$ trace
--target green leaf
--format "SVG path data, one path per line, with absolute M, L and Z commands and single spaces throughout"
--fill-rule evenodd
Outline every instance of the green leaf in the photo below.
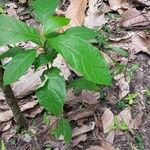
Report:
M 63 33 L 67 36 L 74 36 L 79 37 L 85 40 L 90 40 L 94 39 L 97 35 L 95 31 L 91 29 L 84 27 L 72 27 L 74 28 L 70 28 Z
M 37 70 L 40 66 L 48 64 L 51 60 L 51 56 L 50 56 L 46 54 L 39 54 L 38 57 L 37 56 L 34 62 L 35 69 Z
M 96 48 L 82 39 L 77 37 L 71 36 L 60 35 L 60 36 L 55 37 L 48 40 L 48 43 L 57 51 L 62 55 L 71 66 L 73 69 L 81 73 L 86 79 L 90 81 L 98 84 L 109 85 L 111 84 L 111 77 L 109 69 L 104 59 L 97 48 Z
M 49 112 L 55 115 L 60 115 L 62 113 L 65 99 L 66 93 L 66 87 L 64 78 L 58 75 L 53 75 L 55 76 L 50 76 L 47 80 L 44 86 L 40 87 L 36 92 L 36 94 L 38 98 L 40 104 Z
M 98 86 L 94 83 L 87 80 L 83 78 L 78 78 L 80 79 L 76 79 L 71 82 L 70 81 L 69 87 L 73 87 L 75 90 L 85 90 L 98 91 L 99 90 L 99 86 Z
M 8 64 L 5 69 L 4 76 L 4 85 L 7 85 L 12 83 L 18 80 L 27 70 L 32 64 L 36 56 L 36 51 L 34 50 L 29 50 L 25 52 L 17 55 L 14 57 L 13 58 Z
M 48 17 L 48 19 L 47 19 L 45 24 L 44 27 L 44 32 L 47 34 L 57 30 L 66 25 L 70 23 L 69 22 L 70 20 L 64 17 L 56 16 L 50 16 L 52 17 Z
M 114 51 L 121 55 L 125 57 L 128 57 L 129 56 L 128 52 L 123 49 L 122 48 L 109 46 L 110 50 Z
M 22 48 L 14 47 L 16 48 L 11 48 L 7 51 L 0 55 L 0 60 L 1 60 L 7 57 L 14 57 L 16 55 L 24 52 Z
M 56 130 L 57 138 L 61 137 L 59 136 L 62 135 L 64 136 L 64 139 L 66 143 L 70 143 L 72 140 L 72 133 L 71 128 L 69 123 L 66 119 L 62 118 L 58 121 L 58 125 Z
M 55 10 L 59 3 L 59 0 L 35 0 L 34 7 L 36 17 L 40 20 L 38 21 L 41 21 L 42 24 L 45 25 L 47 19 L 54 14 Z
M 2 139 L 0 139 L 0 149 L 2 150 L 6 150 L 5 145 Z
M 0 14 L 2 14 L 6 13 L 6 12 L 0 5 Z
M 0 46 L 11 44 L 14 44 L 18 42 L 26 41 L 30 41 L 34 42 L 38 44 L 42 44 L 42 42 L 40 38 L 40 36 L 37 30 L 34 28 L 28 26 L 23 22 L 16 19 L 15 18 L 4 15 L 0 15 Z

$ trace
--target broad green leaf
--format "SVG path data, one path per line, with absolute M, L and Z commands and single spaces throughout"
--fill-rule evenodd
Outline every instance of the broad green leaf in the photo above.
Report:
M 16 55 L 24 52 L 22 48 L 14 47 L 16 48 L 11 48 L 7 51 L 0 55 L 0 60 L 5 58 L 8 57 L 14 57 Z
M 109 46 L 110 50 L 114 51 L 121 55 L 125 57 L 128 57 L 129 53 L 128 55 L 128 52 L 121 48 L 117 47 Z
M 47 34 L 57 30 L 66 25 L 70 23 L 69 22 L 70 20 L 64 17 L 56 16 L 50 16 L 52 17 L 48 17 L 48 19 L 47 19 L 45 24 L 44 27 L 44 32 Z
M 36 17 L 40 20 L 38 21 L 41 21 L 42 24 L 45 25 L 47 19 L 54 14 L 55 10 L 59 3 L 59 0 L 35 0 L 34 7 Z
M 94 83 L 87 80 L 83 78 L 78 78 L 80 79 L 76 79 L 69 83 L 69 87 L 72 87 L 76 90 L 85 90 L 98 91 L 100 89 L 99 86 L 98 86 Z
M 62 35 L 55 37 L 48 40 L 48 43 L 57 51 L 62 55 L 75 71 L 78 71 L 82 75 L 88 80 L 95 83 L 99 84 L 110 85 L 111 83 L 111 77 L 108 66 L 105 61 L 101 54 L 100 54 L 99 50 L 84 40 L 80 38 L 72 36 L 69 36 Z
M 50 56 L 46 54 L 39 54 L 38 57 L 37 56 L 34 62 L 35 69 L 38 69 L 40 66 L 48 64 L 51 60 L 51 56 Z
M 63 33 L 67 36 L 74 36 L 79 37 L 85 40 L 90 40 L 94 39 L 97 35 L 95 31 L 91 29 L 84 27 L 72 27 L 74 28 L 70 28 Z
M 64 137 L 64 139 L 66 143 L 70 143 L 72 140 L 72 133 L 71 128 L 69 123 L 66 119 L 62 118 L 58 121 L 58 127 L 57 125 L 56 134 L 58 135 L 56 135 L 58 139 L 62 134 Z
M 53 75 L 55 76 L 50 76 L 47 80 L 44 86 L 40 87 L 36 92 L 36 94 L 38 98 L 40 104 L 49 112 L 55 115 L 59 115 L 63 112 L 63 108 L 66 94 L 66 87 L 64 78 L 58 75 Z
M 27 51 L 19 54 L 14 57 L 13 58 L 8 64 L 5 69 L 4 76 L 4 85 L 7 85 L 12 83 L 18 80 L 28 69 L 32 64 L 36 56 L 36 51 L 34 50 L 29 50 Z
M 0 15 L 0 46 L 11 44 L 14 44 L 18 42 L 27 41 L 31 41 L 38 44 L 43 44 L 40 42 L 42 42 L 40 38 L 40 36 L 37 30 L 34 28 L 28 26 L 23 22 L 16 19 L 12 17 L 10 17 L 6 15 Z

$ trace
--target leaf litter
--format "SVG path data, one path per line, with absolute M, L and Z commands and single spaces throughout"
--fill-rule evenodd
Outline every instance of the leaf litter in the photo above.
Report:
M 66 106 L 66 112 L 65 114 L 69 119 L 72 124 L 74 138 L 73 139 L 73 149 L 80 148 L 91 150 L 112 150 L 119 147 L 120 149 L 124 150 L 129 146 L 136 147 L 134 142 L 121 141 L 122 139 L 117 137 L 123 136 L 123 138 L 129 137 L 128 132 L 120 131 L 112 129 L 114 124 L 114 119 L 116 115 L 119 122 L 124 121 L 128 128 L 131 129 L 142 129 L 143 118 L 145 114 L 144 111 L 147 111 L 147 106 L 142 106 L 137 102 L 134 107 L 129 107 L 121 111 L 116 108 L 116 102 L 121 101 L 132 91 L 140 87 L 138 92 L 141 92 L 145 86 L 149 86 L 145 79 L 142 84 L 140 80 L 136 81 L 137 85 L 134 84 L 127 80 L 125 70 L 122 77 L 115 80 L 114 89 L 109 91 L 106 87 L 106 94 L 110 95 L 104 103 L 102 93 L 98 93 L 89 91 L 83 91 L 77 96 L 74 91 L 68 92 Z M 79 0 L 71 1 L 63 0 L 62 4 L 66 7 L 64 12 L 60 10 L 62 14 L 71 19 L 69 26 L 62 30 L 65 30 L 71 26 L 80 26 L 84 25 L 90 28 L 95 28 L 102 29 L 104 25 L 108 25 L 110 31 L 108 39 L 112 46 L 125 49 L 130 55 L 128 59 L 113 54 L 109 55 L 104 51 L 104 56 L 109 56 L 106 58 L 111 58 L 111 65 L 113 58 L 119 62 L 125 62 L 126 68 L 131 64 L 136 62 L 134 60 L 138 59 L 141 52 L 149 56 L 144 56 L 146 60 L 145 64 L 148 63 L 150 52 L 150 38 L 148 30 L 150 29 L 149 10 L 150 5 L 149 1 L 141 0 L 135 0 L 135 3 L 121 0 L 108 0 L 104 1 L 100 0 Z M 31 70 L 23 78 L 12 86 L 16 96 L 20 99 L 20 105 L 25 114 L 29 118 L 34 118 L 37 123 L 39 124 L 35 131 L 40 130 L 44 130 L 43 127 L 46 128 L 42 121 L 37 116 L 43 112 L 43 108 L 39 107 L 36 101 L 32 100 L 31 96 L 39 84 L 39 77 L 44 69 L 40 68 L 38 73 Z M 4 102 L 3 94 L 1 94 L 0 102 L 4 107 L 0 108 L 0 128 L 2 132 L 2 137 L 7 141 L 16 135 L 14 122 L 12 120 L 13 117 L 11 112 Z M 34 21 L 30 20 L 29 14 L 16 14 L 19 8 L 17 3 L 11 1 L 11 4 L 7 5 L 8 9 L 7 10 L 8 14 L 13 15 L 35 25 Z M 66 80 L 70 80 L 71 72 L 71 68 L 59 57 L 56 63 L 62 70 L 62 74 L 66 74 Z M 61 141 L 56 141 L 41 134 L 45 139 L 44 143 L 47 142 L 55 148 L 60 148 L 61 150 L 64 146 Z M 142 105 L 145 105 L 143 93 L 142 95 Z M 20 1 L 21 4 L 27 4 L 27 1 Z M 144 129 L 150 134 L 150 130 L 146 128 Z M 137 113 L 133 118 L 132 112 Z M 24 46 L 31 46 L 24 42 Z M 31 97 L 27 100 L 24 100 L 27 96 Z M 120 17 L 115 17 L 116 12 Z M 147 70 L 143 64 L 143 69 Z M 114 17 L 114 19 L 110 19 L 110 17 Z M 132 135 L 129 139 L 133 139 Z M 147 143 L 147 150 L 149 147 Z M 134 58 L 132 61 L 131 56 Z M 148 72 L 144 75 L 148 75 Z M 100 141 L 97 143 L 94 141 Z M 126 147 L 124 147 L 125 143 Z

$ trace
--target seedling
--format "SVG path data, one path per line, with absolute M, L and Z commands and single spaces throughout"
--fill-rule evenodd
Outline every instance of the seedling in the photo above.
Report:
M 12 57 L 12 59 L 7 65 L 3 65 L 0 76 L 3 77 L 1 85 L 3 87 L 8 87 L 7 92 L 11 90 L 10 84 L 11 84 L 19 80 L 22 75 L 24 75 L 31 66 L 35 67 L 35 71 L 42 66 L 47 66 L 41 77 L 42 84 L 39 87 L 35 92 L 40 104 L 45 108 L 47 112 L 52 114 L 58 117 L 58 126 L 56 130 L 57 136 L 58 137 L 62 135 L 67 143 L 71 141 L 71 129 L 67 120 L 63 118 L 63 107 L 65 103 L 66 91 L 66 84 L 63 76 L 60 75 L 60 69 L 53 67 L 49 68 L 49 63 L 52 64 L 58 53 L 61 54 L 66 61 L 71 67 L 88 81 L 92 83 L 88 84 L 95 89 L 99 85 L 111 85 L 111 77 L 110 72 L 108 66 L 100 52 L 97 48 L 92 45 L 89 41 L 96 38 L 97 33 L 90 29 L 85 27 L 74 27 L 67 30 L 63 33 L 58 32 L 60 28 L 69 24 L 69 19 L 62 17 L 58 16 L 54 16 L 55 10 L 59 3 L 59 0 L 35 0 L 33 6 L 35 15 L 39 22 L 41 22 L 41 30 L 39 31 L 35 28 L 29 26 L 23 22 L 11 17 L 4 15 L 0 15 L 0 46 L 18 43 L 24 41 L 30 41 L 37 44 L 37 47 L 33 49 L 28 49 L 24 50 L 19 47 L 15 47 L 11 48 L 5 53 L 0 56 L 1 60 L 7 57 Z M 9 105 L 12 109 L 14 114 L 15 120 L 20 119 L 24 118 L 15 113 L 15 108 L 10 104 L 14 104 L 14 100 L 7 94 L 6 90 L 3 90 L 10 105 Z M 38 53 L 38 49 L 42 49 L 42 53 Z M 20 120 L 16 123 L 23 125 Z M 18 111 L 19 109 L 16 102 L 15 105 L 16 106 Z M 21 114 L 21 111 L 16 112 Z
M 136 97 L 137 98 L 139 94 L 137 93 L 132 93 L 128 94 L 129 95 L 125 98 L 123 99 L 126 100 L 129 105 L 133 105 L 135 102 Z
M 140 150 L 144 150 L 144 147 L 143 138 L 141 134 L 139 134 L 135 136 L 135 141 L 138 149 Z
M 117 116 L 115 116 L 114 119 L 114 123 L 111 127 L 111 129 L 116 130 L 120 130 L 125 131 L 129 130 L 128 126 L 124 120 L 120 121 L 119 120 Z
M 146 88 L 146 91 L 145 89 L 146 97 L 147 95 L 150 99 L 150 88 Z
M 147 99 L 147 104 L 150 104 L 150 88 L 146 88 L 145 92 Z
M 136 71 L 138 70 L 140 63 L 135 63 L 137 64 L 132 64 L 131 68 L 127 68 L 127 74 L 130 79 L 132 79 L 133 76 Z

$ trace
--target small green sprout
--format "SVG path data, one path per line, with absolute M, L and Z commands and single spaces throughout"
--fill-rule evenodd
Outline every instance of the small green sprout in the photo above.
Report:
M 111 127 L 111 129 L 116 130 L 120 130 L 125 131 L 129 130 L 128 126 L 125 121 L 125 120 L 122 119 L 122 121 L 119 121 L 118 117 L 116 115 L 114 118 L 114 123 Z
M 127 101 L 129 105 L 133 105 L 135 102 L 136 97 L 137 98 L 139 94 L 137 93 L 132 93 L 128 94 L 128 96 L 123 100 L 126 100 Z

